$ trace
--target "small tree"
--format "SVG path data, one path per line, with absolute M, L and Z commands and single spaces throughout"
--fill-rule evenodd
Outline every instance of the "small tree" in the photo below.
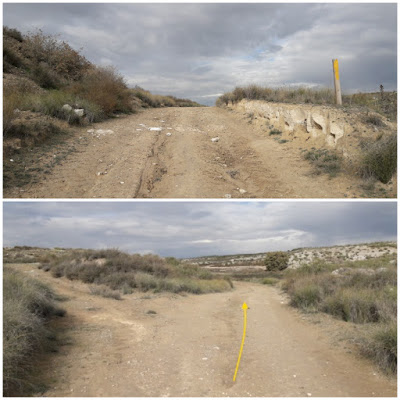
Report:
M 287 268 L 288 267 L 289 255 L 287 252 L 278 251 L 276 252 L 271 252 L 267 253 L 265 260 L 265 264 L 267 272 L 268 271 L 274 271 L 283 270 Z

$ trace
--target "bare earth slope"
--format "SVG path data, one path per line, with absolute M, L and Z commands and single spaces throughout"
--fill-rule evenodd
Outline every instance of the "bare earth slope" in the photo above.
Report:
M 53 285 L 57 293 L 69 297 L 63 304 L 69 314 L 57 322 L 71 341 L 71 345 L 62 347 L 59 353 L 50 355 L 48 359 L 43 360 L 41 368 L 50 388 L 44 395 L 61 397 L 66 396 L 130 396 L 134 397 L 149 396 L 219 396 L 258 396 L 262 397 L 289 396 L 303 397 L 308 396 L 396 396 L 396 381 L 380 375 L 369 362 L 349 353 L 341 346 L 332 346 L 332 339 L 320 325 L 313 325 L 288 306 L 276 289 L 250 283 L 236 282 L 234 291 L 218 294 L 180 296 L 171 294 L 139 293 L 127 296 L 121 301 L 92 296 L 88 292 L 88 287 L 80 282 L 52 278 L 50 274 L 37 269 L 35 264 L 24 264 L 16 267 Z M 243 319 L 241 305 L 245 301 L 249 304 L 247 334 L 236 384 L 232 381 L 242 334 Z M 147 314 L 152 309 L 156 314 Z
M 76 151 L 68 156 L 37 184 L 28 187 L 5 189 L 5 197 L 58 198 L 135 198 L 151 197 L 158 198 L 223 198 L 227 197 L 284 198 L 336 198 L 360 196 L 359 182 L 342 175 L 330 180 L 327 175 L 312 176 L 310 164 L 303 160 L 298 149 L 291 143 L 280 144 L 230 111 L 214 107 L 204 108 L 168 108 L 147 110 L 139 114 L 112 119 L 95 125 L 95 129 L 110 129 L 115 133 L 96 136 L 87 132 L 88 128 L 80 129 L 76 132 L 75 145 Z M 162 131 L 149 131 L 150 127 L 161 127 Z M 220 137 L 218 142 L 211 142 L 212 137 Z

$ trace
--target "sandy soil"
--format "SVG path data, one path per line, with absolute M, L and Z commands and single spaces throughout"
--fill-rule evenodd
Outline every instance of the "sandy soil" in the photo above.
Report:
M 55 279 L 32 264 L 22 264 L 15 267 L 52 285 L 57 293 L 69 297 L 63 304 L 68 314 L 54 323 L 69 339 L 72 344 L 61 347 L 60 352 L 49 356 L 42 363 L 41 368 L 49 389 L 43 396 L 94 396 L 133 396 L 185 396 L 189 397 L 212 396 L 274 397 L 279 396 L 349 396 L 353 397 L 396 396 L 396 381 L 379 374 L 369 361 L 359 358 L 339 340 L 333 341 L 332 333 L 340 331 L 345 324 L 329 319 L 332 325 L 312 324 L 302 315 L 288 306 L 284 298 L 275 288 L 249 283 L 237 282 L 232 292 L 197 296 L 189 295 L 139 293 L 126 296 L 120 301 L 90 295 L 85 284 L 63 278 Z M 249 305 L 246 341 L 236 383 L 232 381 L 242 335 L 243 313 L 241 306 L 244 301 Z
M 245 119 L 230 111 L 213 107 L 201 108 L 169 108 L 148 110 L 131 116 L 123 116 L 89 127 L 78 129 L 75 133 L 74 145 L 75 151 L 67 156 L 37 183 L 21 188 L 9 188 L 4 191 L 4 197 L 53 198 L 264 198 L 330 198 L 359 197 L 364 195 L 359 187 L 360 182 L 343 175 L 331 179 L 326 175 L 312 176 L 310 163 L 302 159 L 300 149 L 293 143 L 280 144 L 258 128 L 249 124 Z M 90 129 L 111 129 L 115 133 L 97 136 L 86 131 Z M 149 131 L 149 127 L 161 127 L 162 131 Z M 219 137 L 218 143 L 210 140 L 215 137 Z

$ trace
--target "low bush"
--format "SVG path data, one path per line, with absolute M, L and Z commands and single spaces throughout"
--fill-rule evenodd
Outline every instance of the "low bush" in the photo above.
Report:
M 105 286 L 101 286 L 95 285 L 97 286 L 91 286 L 90 289 L 90 293 L 94 295 L 100 296 L 106 298 L 111 298 L 117 300 L 121 300 L 121 296 L 119 291 L 111 290 L 107 287 Z
M 51 90 L 43 93 L 28 96 L 25 101 L 25 108 L 67 121 L 71 125 L 81 124 L 85 121 L 75 113 L 74 110 L 69 111 L 69 110 L 62 107 L 65 105 L 69 105 L 73 108 L 85 110 L 85 117 L 89 123 L 101 121 L 104 117 L 104 113 L 98 105 L 87 100 L 75 96 L 71 93 L 61 90 Z
M 314 89 L 302 87 L 298 88 L 275 88 L 263 87 L 256 85 L 251 85 L 244 87 L 237 87 L 231 92 L 226 93 L 219 97 L 216 102 L 216 106 L 226 105 L 230 102 L 236 103 L 244 99 L 253 100 L 261 100 L 271 102 L 296 103 L 329 104 L 334 104 L 334 94 L 333 90 L 326 88 Z
M 3 273 L 3 388 L 5 396 L 19 396 L 28 395 L 34 389 L 36 384 L 32 372 L 37 355 L 44 350 L 47 338 L 51 333 L 45 322 L 52 316 L 63 316 L 66 312 L 56 305 L 56 296 L 51 289 L 39 281 L 29 278 L 10 268 L 4 268 Z
M 23 37 L 21 33 L 21 32 L 16 29 L 7 27 L 8 26 L 3 26 L 3 37 L 10 37 L 18 41 L 19 42 L 23 42 Z
M 273 286 L 277 284 L 279 281 L 279 279 L 273 278 L 266 278 L 262 279 L 261 283 L 265 285 L 269 285 Z
M 319 174 L 324 173 L 328 174 L 332 177 L 336 176 L 340 172 L 342 165 L 342 158 L 336 153 L 332 151 L 325 149 L 311 149 L 313 150 L 306 151 L 304 155 L 304 159 L 309 161 L 313 165 L 315 174 Z
M 176 293 L 182 292 L 197 293 L 219 292 L 231 289 L 233 285 L 229 278 L 223 279 L 218 279 L 208 271 L 198 267 L 183 263 L 175 259 L 164 259 L 155 255 L 140 255 L 136 254 L 130 255 L 115 249 L 106 249 L 104 250 L 76 250 L 71 252 L 68 257 L 53 260 L 48 263 L 52 275 L 58 278 L 64 276 L 72 280 L 80 280 L 86 283 L 105 286 L 113 290 L 120 290 L 125 293 L 131 293 L 134 288 L 143 291 L 156 290 L 154 291 L 168 291 Z
M 282 132 L 276 129 L 274 129 L 270 131 L 269 134 L 270 136 L 275 135 L 281 135 L 282 133 Z
M 359 331 L 364 335 L 356 340 L 362 344 L 360 348 L 362 353 L 374 359 L 379 366 L 386 370 L 395 371 L 397 367 L 397 358 L 395 354 L 397 347 L 397 338 L 395 329 L 397 318 L 397 272 L 396 265 L 392 264 L 393 256 L 387 255 L 368 260 L 336 263 L 329 263 L 318 260 L 310 264 L 305 264 L 297 269 L 284 271 L 285 277 L 282 287 L 288 294 L 290 298 L 290 304 L 306 312 L 324 312 L 344 321 L 361 325 L 366 328 Z
M 311 282 L 306 283 L 308 284 L 295 285 L 291 293 L 291 299 L 290 304 L 295 307 L 300 308 L 306 311 L 313 311 L 318 309 L 318 306 L 321 300 L 321 295 L 320 288 L 315 284 Z
M 286 252 L 277 251 L 279 252 L 271 252 L 267 253 L 265 260 L 265 264 L 267 272 L 268 271 L 272 271 L 283 270 L 287 268 L 288 266 L 289 258 L 289 254 Z
M 93 67 L 84 74 L 80 80 L 71 85 L 69 89 L 72 93 L 97 105 L 105 115 L 109 116 L 117 112 L 128 113 L 132 111 L 131 102 L 131 96 L 122 76 L 113 68 Z
M 388 183 L 397 170 L 397 135 L 394 134 L 389 136 L 383 137 L 379 140 L 366 146 L 360 162 L 360 173 L 364 178 L 368 178 L 372 177 L 384 183 Z
M 366 356 L 370 358 L 386 372 L 395 374 L 397 371 L 397 322 L 392 322 L 388 324 L 380 324 L 376 327 L 363 338 L 361 345 L 361 352 Z

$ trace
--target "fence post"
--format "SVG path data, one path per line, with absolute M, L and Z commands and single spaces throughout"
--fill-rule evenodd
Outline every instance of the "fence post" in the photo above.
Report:
M 333 65 L 334 81 L 335 94 L 336 100 L 336 104 L 338 105 L 342 105 L 342 99 L 340 83 L 339 76 L 339 70 L 338 61 L 337 59 L 333 59 L 332 61 Z

